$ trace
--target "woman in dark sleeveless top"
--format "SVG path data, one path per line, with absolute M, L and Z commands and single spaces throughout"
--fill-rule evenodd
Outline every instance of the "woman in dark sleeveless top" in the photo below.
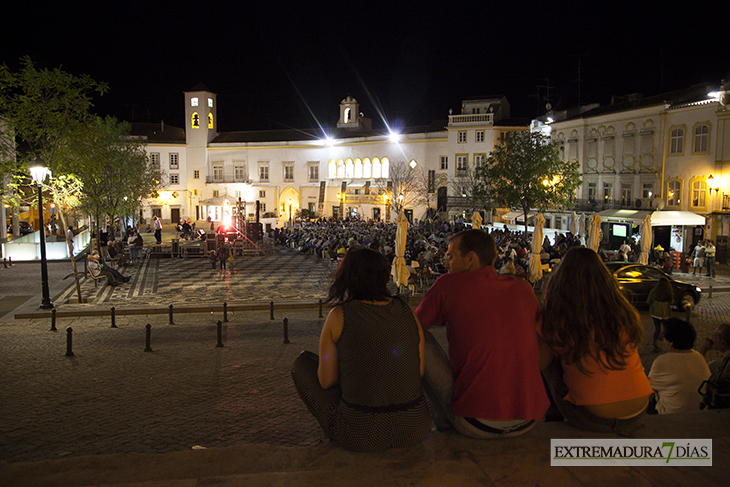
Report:
M 431 415 L 421 388 L 421 379 L 424 369 L 424 340 L 421 326 L 408 304 L 388 293 L 389 266 L 385 258 L 374 250 L 361 247 L 350 249 L 336 273 L 330 289 L 329 300 L 337 304 L 330 312 L 325 322 L 320 339 L 319 355 L 304 351 L 295 361 L 292 374 L 297 391 L 328 437 L 348 450 L 367 451 L 409 446 L 420 442 L 431 430 Z

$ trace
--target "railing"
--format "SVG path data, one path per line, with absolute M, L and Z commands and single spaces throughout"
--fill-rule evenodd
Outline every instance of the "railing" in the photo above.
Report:
M 346 194 L 344 199 L 344 203 L 349 204 L 384 204 L 383 195 L 374 194 L 366 195 L 358 195 Z
M 473 114 L 453 115 L 449 115 L 449 125 L 470 123 L 491 124 L 493 123 L 493 113 L 487 114 Z
M 643 201 L 641 206 L 637 208 L 635 199 L 631 201 L 615 200 L 610 199 L 606 200 L 602 199 L 598 200 L 590 199 L 575 198 L 570 200 L 568 207 L 573 210 L 582 211 L 592 211 L 597 212 L 609 209 L 649 209 Z
M 206 176 L 206 184 L 217 183 L 251 183 L 252 181 L 246 178 L 237 178 L 232 176 L 220 177 L 210 176 Z

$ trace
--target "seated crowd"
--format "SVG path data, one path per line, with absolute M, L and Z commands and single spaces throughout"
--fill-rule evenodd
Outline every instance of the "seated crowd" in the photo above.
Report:
M 704 340 L 700 352 L 692 351 L 696 333 L 690 324 L 674 318 L 665 321 L 661 337 L 666 354 L 658 357 L 647 376 L 638 353 L 644 335 L 638 312 L 625 297 L 596 252 L 578 245 L 567 236 L 555 245 L 544 246 L 544 260 L 561 259 L 546 288 L 542 306 L 528 281 L 496 271 L 498 257 L 520 266 L 520 251 L 530 246 L 521 236 L 499 231 L 491 233 L 431 223 L 412 225 L 410 255 L 430 254 L 432 266 L 441 261 L 448 271 L 436 280 L 413 312 L 402 298 L 387 291 L 395 226 L 355 221 L 344 225 L 321 222 L 276 235 L 279 243 L 326 256 L 329 249 L 347 249 L 330 286 L 329 299 L 334 305 L 323 326 L 318 353 L 303 352 L 293 365 L 292 376 L 300 396 L 327 436 L 349 450 L 364 451 L 413 445 L 425 438 L 433 426 L 476 438 L 505 438 L 525 434 L 547 418 L 564 420 L 577 428 L 600 432 L 624 432 L 633 428 L 643 414 L 699 410 L 703 397 L 698 389 L 711 373 L 702 355 L 710 348 L 726 352 L 718 368 L 726 367 L 730 353 L 730 325 L 721 325 L 712 341 Z M 428 329 L 445 324 L 448 354 Z

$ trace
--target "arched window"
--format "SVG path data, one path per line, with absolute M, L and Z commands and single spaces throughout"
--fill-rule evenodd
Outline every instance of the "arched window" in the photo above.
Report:
M 363 166 L 361 161 L 359 158 L 355 160 L 354 165 L 354 178 L 358 179 L 363 178 Z
M 330 159 L 328 163 L 328 178 L 332 179 L 336 178 L 336 165 L 334 160 Z
M 381 169 L 382 177 L 387 179 L 389 176 L 389 159 L 386 157 L 382 159 L 381 164 Z
M 365 158 L 363 162 L 363 178 L 368 179 L 372 177 L 372 167 L 371 162 L 369 158 Z
M 198 112 L 193 112 L 191 116 L 191 128 L 196 129 L 198 129 L 200 125 L 200 117 Z
M 348 178 L 353 178 L 354 176 L 354 169 L 353 162 L 351 159 L 347 159 L 345 163 L 345 177 Z
M 214 120 L 213 115 L 212 113 L 208 113 L 208 128 L 210 129 L 214 129 Z
M 381 164 L 379 158 L 373 158 L 372 163 L 372 177 L 375 178 L 381 178 Z
M 345 178 L 345 168 L 344 163 L 342 159 L 337 160 L 337 173 L 336 177 L 339 178 Z
M 668 182 L 667 189 L 667 206 L 675 207 L 679 207 L 681 202 L 681 182 L 677 180 L 673 180 Z
M 691 189 L 690 208 L 702 208 L 706 207 L 707 185 L 706 180 L 696 180 L 692 182 Z
M 351 120 L 351 108 L 345 108 L 344 113 L 343 122 L 345 123 L 349 123 Z

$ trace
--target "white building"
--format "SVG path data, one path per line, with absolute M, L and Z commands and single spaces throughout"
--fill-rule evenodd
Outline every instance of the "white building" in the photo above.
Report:
M 460 115 L 450 115 L 448 120 L 436 121 L 428 126 L 406 127 L 395 135 L 383 130 L 372 130 L 370 120 L 364 117 L 356 100 L 348 96 L 340 104 L 336 129 L 327 134 L 312 129 L 235 132 L 219 132 L 216 95 L 200 84 L 184 94 L 186 128 L 182 129 L 158 124 L 133 124 L 133 134 L 147 137 L 149 157 L 159 162 L 165 175 L 159 197 L 146 202 L 143 212 L 144 219 L 156 214 L 165 221 L 176 222 L 181 219 L 222 221 L 236 213 L 235 207 L 239 199 L 249 220 L 254 220 L 257 203 L 262 221 L 274 227 L 282 227 L 303 208 L 316 216 L 335 217 L 358 215 L 364 218 L 392 220 L 390 198 L 400 196 L 398 169 L 410 165 L 422 173 L 429 200 L 406 198 L 402 206 L 409 218 L 423 218 L 428 207 L 441 209 L 452 215 L 464 212 L 471 216 L 471 199 L 462 197 L 462 180 L 483 160 L 506 131 L 527 128 L 503 126 L 509 117 L 509 104 L 504 97 L 464 100 Z
M 577 210 L 596 211 L 619 208 L 649 210 L 660 207 L 667 211 L 687 211 L 708 217 L 706 228 L 692 229 L 693 235 L 671 235 L 667 241 L 676 249 L 681 240 L 681 250 L 688 250 L 693 243 L 703 238 L 718 240 L 718 261 L 721 250 L 725 252 L 730 228 L 730 206 L 730 113 L 727 109 L 727 94 L 724 87 L 718 92 L 716 87 L 698 85 L 687 89 L 646 98 L 639 95 L 615 97 L 611 105 L 603 106 L 593 105 L 582 107 L 574 113 L 563 112 L 550 114 L 554 120 L 551 124 L 552 138 L 564 147 L 564 157 L 580 162 L 583 184 L 577 193 L 576 206 Z

